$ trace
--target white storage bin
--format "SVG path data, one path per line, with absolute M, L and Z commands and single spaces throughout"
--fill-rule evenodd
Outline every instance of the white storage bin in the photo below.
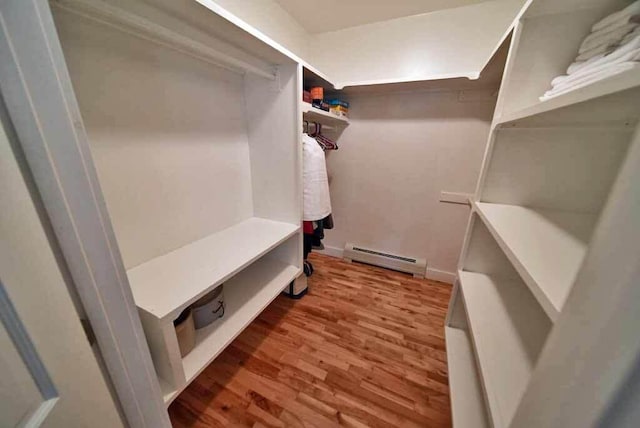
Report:
M 211 291 L 193 304 L 192 309 L 195 329 L 199 329 L 209 325 L 224 316 L 225 307 L 224 303 L 223 284 Z

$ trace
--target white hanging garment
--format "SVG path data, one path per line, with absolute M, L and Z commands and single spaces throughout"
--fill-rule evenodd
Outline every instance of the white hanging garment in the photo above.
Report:
M 303 137 L 303 219 L 306 221 L 314 221 L 323 219 L 331 213 L 331 207 L 329 191 L 329 186 L 324 152 L 314 138 L 304 134 Z

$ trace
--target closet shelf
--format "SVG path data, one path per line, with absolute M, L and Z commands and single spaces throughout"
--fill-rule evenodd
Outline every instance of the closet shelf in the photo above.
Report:
M 508 427 L 528 383 L 533 368 L 551 327 L 551 323 L 526 286 L 518 279 L 493 278 L 484 274 L 460 271 L 459 276 L 460 285 L 467 313 L 468 322 L 480 373 L 485 389 L 491 419 L 495 428 Z
M 465 330 L 451 327 L 445 327 L 445 333 L 449 379 L 453 425 L 457 427 L 469 427 L 486 428 L 490 426 L 487 421 L 483 396 L 470 341 Z
M 574 90 L 567 93 L 545 101 L 538 102 L 526 108 L 513 112 L 504 114 L 497 119 L 495 123 L 502 126 L 509 124 L 516 121 L 529 118 L 551 112 L 559 109 L 588 101 L 593 100 L 634 88 L 640 87 L 640 74 L 637 68 L 633 69 Z M 616 100 L 616 103 L 628 103 L 631 109 L 638 106 L 637 97 L 632 94 Z M 594 118 L 598 121 L 601 118 Z
M 180 311 L 215 287 L 228 279 L 300 230 L 301 226 L 254 217 L 130 269 L 127 272 L 136 305 L 159 319 L 175 319 Z M 233 285 L 229 284 L 224 286 L 226 294 Z
M 315 121 L 322 124 L 344 126 L 349 126 L 349 121 L 347 118 L 338 116 L 332 113 L 313 107 L 310 103 L 302 102 L 303 119 L 311 121 Z
M 507 257 L 511 262 L 551 320 L 555 321 L 564 304 L 585 254 L 588 242 L 597 218 L 595 215 L 559 211 L 535 209 L 522 206 L 475 202 L 474 209 L 483 221 Z
M 211 47 L 194 39 L 182 35 L 166 27 L 109 4 L 100 0 L 57 0 L 51 3 L 57 7 L 136 36 L 170 48 L 204 61 L 236 71 L 251 73 L 269 80 L 276 80 L 276 69 L 268 64 L 252 60 L 252 62 L 246 61 L 237 54 L 237 49 L 226 43 L 216 41 L 217 49 Z
M 300 269 L 268 256 L 259 260 L 235 276 L 225 284 L 224 294 L 225 304 L 225 316 L 212 325 L 196 331 L 196 344 L 194 349 L 182 359 L 186 382 L 185 387 L 221 353 L 267 305 L 276 298 L 283 289 L 300 274 Z M 170 386 L 165 383 L 163 387 L 164 401 L 168 404 L 181 392 L 183 388 L 171 390 Z

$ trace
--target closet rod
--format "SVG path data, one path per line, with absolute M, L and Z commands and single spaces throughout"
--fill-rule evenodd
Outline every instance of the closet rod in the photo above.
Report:
M 228 54 L 214 49 L 204 44 L 136 15 L 98 0 L 54 0 L 51 4 L 70 12 L 117 29 L 126 33 L 178 51 L 214 65 L 222 67 L 235 72 L 247 72 L 271 80 L 276 80 L 275 67 L 271 69 L 265 69 L 236 58 Z

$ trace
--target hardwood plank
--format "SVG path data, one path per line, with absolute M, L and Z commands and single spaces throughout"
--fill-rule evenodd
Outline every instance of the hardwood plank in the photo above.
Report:
M 344 262 L 338 259 L 313 254 L 309 257 L 316 271 L 309 279 L 309 293 L 302 299 L 296 301 L 280 296 L 200 374 L 168 409 L 175 427 L 253 426 L 322 427 L 329 426 L 372 427 L 406 426 L 450 427 L 451 422 L 444 337 L 444 320 L 451 290 L 449 285 L 432 281 L 415 279 L 408 275 L 362 264 Z

